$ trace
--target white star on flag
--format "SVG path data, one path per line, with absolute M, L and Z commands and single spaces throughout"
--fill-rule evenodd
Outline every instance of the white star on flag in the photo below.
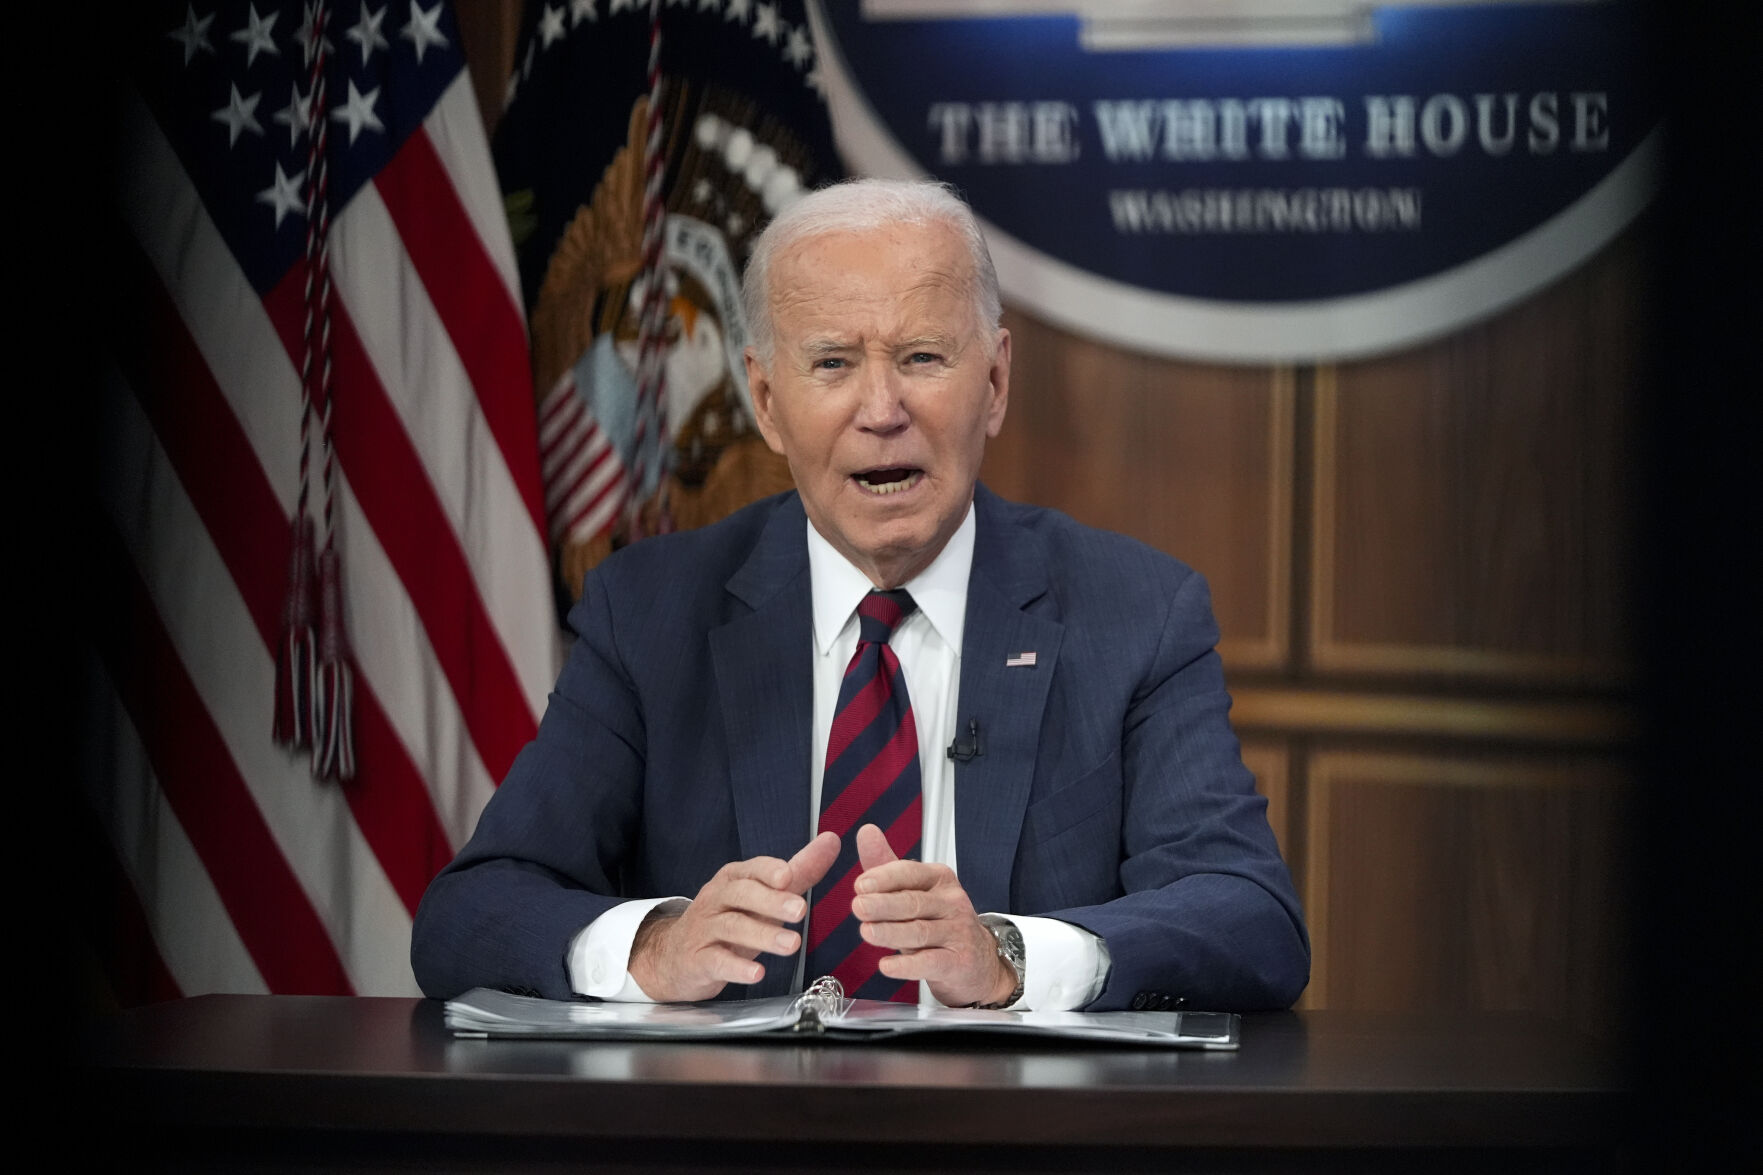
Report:
M 449 47 L 445 36 L 439 32 L 438 26 L 442 13 L 442 5 L 438 3 L 428 10 L 423 10 L 412 0 L 410 7 L 410 18 L 400 33 L 401 38 L 411 41 L 419 66 L 422 62 L 425 51 L 428 47 L 443 48 Z
M 809 39 L 801 28 L 791 28 L 784 51 L 784 57 L 800 71 L 812 57 L 813 53 Z
M 167 33 L 168 38 L 179 42 L 184 48 L 184 65 L 188 66 L 196 53 L 200 51 L 215 52 L 208 38 L 208 30 L 214 19 L 213 14 L 197 19 L 192 5 L 187 8 L 185 22 L 182 28 Z
M 363 127 L 380 133 L 386 129 L 374 110 L 380 91 L 380 87 L 374 87 L 364 95 L 357 88 L 352 78 L 348 83 L 348 98 L 343 108 L 332 111 L 331 116 L 334 121 L 345 123 L 349 129 L 349 144 L 354 145 Z
M 228 105 L 212 114 L 213 120 L 226 125 L 229 131 L 229 147 L 236 145 L 241 131 L 248 130 L 260 136 L 265 132 L 256 119 L 254 112 L 262 95 L 257 93 L 242 98 L 235 84 L 230 87 L 231 92 Z
M 346 37 L 360 47 L 364 66 L 370 61 L 373 50 L 377 48 L 388 49 L 389 44 L 381 30 L 386 9 L 382 7 L 378 12 L 374 12 L 363 4 L 356 24 L 346 32 Z
M 254 63 L 260 51 L 273 56 L 279 56 L 279 50 L 274 43 L 271 32 L 280 14 L 273 11 L 267 18 L 260 18 L 253 3 L 249 8 L 246 28 L 237 30 L 230 34 L 230 39 L 244 45 L 247 53 L 247 69 Z
M 776 5 L 761 3 L 758 7 L 751 34 L 756 38 L 762 37 L 775 47 L 782 32 Z
M 566 36 L 563 10 L 547 6 L 542 13 L 539 31 L 543 43 L 542 47 L 547 49 Z
M 275 165 L 275 177 L 270 188 L 265 189 L 257 194 L 257 201 L 272 206 L 275 214 L 275 222 L 278 229 L 287 213 L 294 212 L 304 215 L 302 194 L 300 188 L 305 174 L 304 169 L 289 177 L 284 172 L 278 161 Z
M 572 27 L 577 26 L 584 20 L 596 23 L 598 22 L 598 14 L 596 10 L 596 0 L 571 0 L 571 7 L 570 11 Z

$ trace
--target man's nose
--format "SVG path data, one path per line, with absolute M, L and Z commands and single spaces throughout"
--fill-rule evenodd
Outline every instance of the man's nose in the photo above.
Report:
M 910 419 L 904 403 L 904 390 L 902 377 L 889 363 L 869 364 L 862 383 L 856 421 L 859 428 L 876 433 L 890 433 L 905 427 Z

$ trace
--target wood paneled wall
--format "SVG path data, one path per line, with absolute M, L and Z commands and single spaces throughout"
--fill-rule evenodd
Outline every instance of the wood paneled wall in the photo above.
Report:
M 1235 666 L 1277 670 L 1290 663 L 1290 636 L 1295 387 L 1292 371 L 1179 364 L 1122 351 L 1038 323 L 1017 310 L 1006 310 L 1005 323 L 1012 333 L 1013 363 L 1009 409 L 1003 432 L 989 447 L 981 476 L 991 488 L 1010 498 L 1054 506 L 1087 523 L 1126 533 L 1164 551 L 1188 556 L 1211 580 L 1224 639 L 1223 652 Z
M 1498 317 L 1427 345 L 1361 362 L 1266 369 L 1192 364 L 1117 351 L 1010 310 L 1015 360 L 1010 416 L 983 469 L 992 488 L 1140 538 L 1193 564 L 1211 581 L 1238 730 L 1307 907 L 1315 946 L 1308 1007 L 1541 1009 L 1601 1033 L 1615 1024 L 1625 985 L 1626 838 L 1633 795 L 1632 600 L 1636 492 L 1630 455 L 1647 350 L 1644 249 L 1639 231 L 1618 240 L 1574 274 Z
M 1141 539 L 1203 570 L 1212 586 L 1238 731 L 1309 914 L 1316 957 L 1308 1007 L 1540 1009 L 1602 1034 L 1615 1025 L 1625 988 L 1628 818 L 1633 788 L 1632 631 L 1635 418 L 1647 353 L 1644 245 L 1635 231 L 1527 303 L 1447 338 L 1372 360 L 1268 369 L 1194 364 L 1122 352 L 1008 309 L 1015 361 L 1009 418 L 982 471 L 993 489 Z M 515 0 L 461 0 L 460 17 L 487 121 L 494 124 L 518 26 Z

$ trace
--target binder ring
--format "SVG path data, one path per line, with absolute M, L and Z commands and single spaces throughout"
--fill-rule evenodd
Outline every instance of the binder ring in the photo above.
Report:
M 812 982 L 803 993 L 801 1000 L 805 1008 L 812 1009 L 816 1015 L 822 1018 L 841 1015 L 848 1008 L 850 1001 L 846 999 L 842 984 L 835 976 L 825 975 Z

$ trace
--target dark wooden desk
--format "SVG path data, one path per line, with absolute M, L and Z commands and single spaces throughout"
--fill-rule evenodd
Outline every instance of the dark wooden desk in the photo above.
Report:
M 352 1169 L 845 1170 L 1482 1170 L 1608 1170 L 1620 1153 L 1622 1097 L 1617 1073 L 1590 1043 L 1546 1021 L 1518 1015 L 1400 1015 L 1289 1013 L 1248 1018 L 1240 1053 L 1173 1052 L 1052 1044 L 1022 1049 L 979 1037 L 891 1046 L 787 1040 L 717 1045 L 454 1041 L 442 1028 L 439 1004 L 422 1000 L 213 996 L 137 1009 L 92 1025 L 73 1075 L 77 1104 L 103 1107 L 87 1146 L 117 1147 L 127 1166 L 241 1170 L 345 1166 Z

